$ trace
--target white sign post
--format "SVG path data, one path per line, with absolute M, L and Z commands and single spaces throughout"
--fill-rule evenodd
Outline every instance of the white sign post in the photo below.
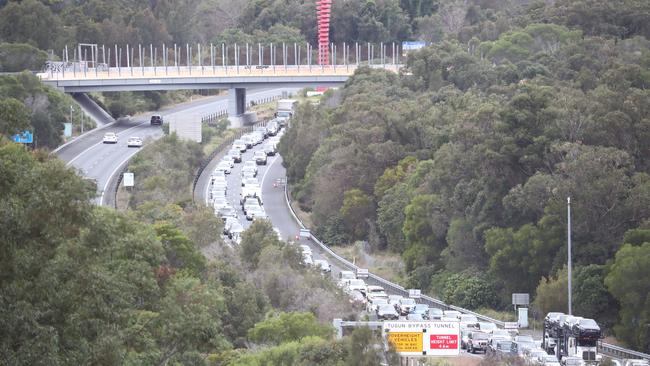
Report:
M 384 322 L 383 327 L 383 333 L 387 342 L 391 343 L 394 347 L 397 353 L 403 356 L 458 356 L 460 352 L 460 322 L 448 322 L 446 321 L 434 322 L 393 321 L 395 322 Z
M 123 175 L 123 186 L 126 187 L 133 187 L 134 185 L 134 173 L 125 172 Z

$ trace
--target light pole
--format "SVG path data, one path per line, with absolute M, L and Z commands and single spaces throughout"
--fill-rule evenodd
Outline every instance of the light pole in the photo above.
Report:
M 70 122 L 73 127 L 73 112 L 74 110 L 72 105 L 70 105 Z
M 570 197 L 567 197 L 567 231 L 568 253 L 568 314 L 572 316 L 572 259 L 571 252 L 572 254 L 571 245 L 571 201 Z

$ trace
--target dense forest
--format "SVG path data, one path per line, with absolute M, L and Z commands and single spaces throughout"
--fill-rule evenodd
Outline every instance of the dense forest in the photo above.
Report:
M 650 272 L 650 144 L 650 47 L 647 21 L 639 21 L 650 14 L 650 4 L 641 2 L 603 1 L 558 1 L 551 4 L 537 3 L 498 11 L 480 1 L 464 9 L 455 32 L 443 28 L 442 39 L 410 55 L 400 75 L 371 69 L 359 69 L 342 90 L 332 93 L 332 103 L 301 106 L 296 120 L 280 145 L 295 198 L 317 226 L 317 234 L 329 244 L 339 245 L 365 239 L 373 248 L 400 254 L 405 264 L 404 284 L 426 290 L 456 304 L 473 308 L 508 308 L 513 291 L 533 294 L 538 319 L 548 311 L 566 311 L 567 197 L 572 199 L 574 279 L 574 312 L 595 319 L 621 340 L 638 349 L 650 350 L 649 308 Z

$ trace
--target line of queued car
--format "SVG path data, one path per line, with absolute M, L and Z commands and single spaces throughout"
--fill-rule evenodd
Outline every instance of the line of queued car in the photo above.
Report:
M 267 165 L 267 157 L 275 155 L 280 137 L 281 125 L 276 121 L 271 120 L 264 126 L 258 126 L 253 131 L 242 136 L 233 142 L 231 147 L 217 164 L 210 177 L 208 192 L 208 199 L 214 209 L 215 214 L 222 218 L 224 222 L 223 234 L 237 244 L 241 241 L 241 234 L 244 230 L 243 224 L 239 220 L 240 214 L 249 221 L 267 218 L 263 205 L 261 190 L 261 185 L 258 179 L 258 165 Z M 241 173 L 241 192 L 239 201 L 240 209 L 235 208 L 227 198 L 228 186 L 226 177 L 232 173 L 235 164 L 242 164 Z M 261 144 L 263 144 L 261 148 L 254 151 L 253 159 L 244 161 L 243 154 Z

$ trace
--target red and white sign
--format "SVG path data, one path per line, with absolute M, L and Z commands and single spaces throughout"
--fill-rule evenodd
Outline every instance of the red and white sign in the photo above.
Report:
M 434 349 L 438 350 L 441 349 L 445 350 L 452 349 L 458 349 L 458 336 L 454 334 L 455 335 L 430 335 L 430 349 Z
M 400 355 L 441 356 L 458 356 L 460 353 L 460 322 L 438 321 L 415 322 L 413 321 L 395 321 L 393 322 L 384 322 L 383 327 L 383 331 L 386 339 L 392 343 Z M 422 342 L 422 347 L 417 347 L 411 343 L 415 341 Z

